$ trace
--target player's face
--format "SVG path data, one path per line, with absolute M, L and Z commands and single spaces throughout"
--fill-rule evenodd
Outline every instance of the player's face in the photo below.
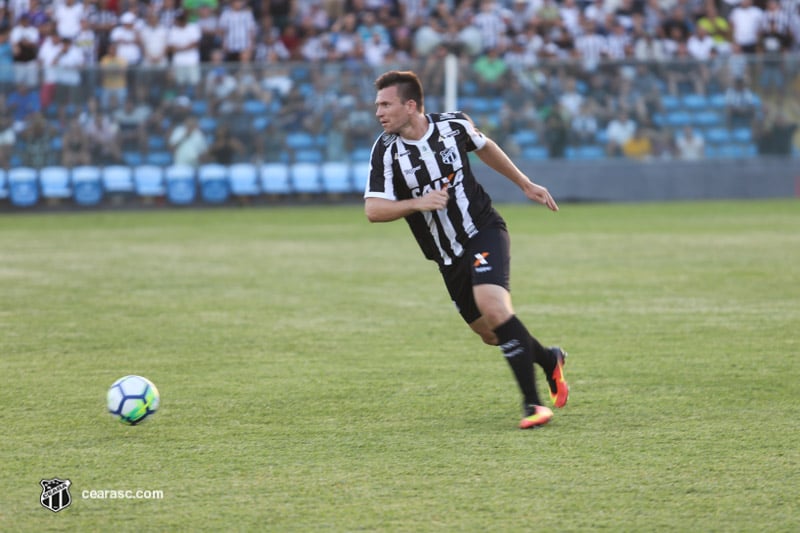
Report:
M 399 133 L 410 124 L 411 112 L 412 111 L 410 102 L 403 102 L 397 92 L 397 87 L 391 86 L 378 91 L 375 102 L 376 108 L 376 115 L 383 129 L 387 133 Z

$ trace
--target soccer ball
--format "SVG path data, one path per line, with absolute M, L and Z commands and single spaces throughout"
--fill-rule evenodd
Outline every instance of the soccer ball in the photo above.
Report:
M 140 423 L 156 412 L 159 406 L 160 398 L 158 390 L 152 382 L 141 376 L 129 375 L 116 380 L 109 389 L 107 395 L 107 407 L 109 412 L 121 422 L 130 425 L 135 425 Z

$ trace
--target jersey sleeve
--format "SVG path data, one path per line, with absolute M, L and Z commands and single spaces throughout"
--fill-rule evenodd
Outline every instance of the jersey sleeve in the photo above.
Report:
M 379 137 L 373 145 L 371 153 L 365 190 L 364 194 L 364 198 L 381 198 L 391 200 L 397 200 L 394 188 L 391 152 L 390 148 L 395 136 L 388 136 L 384 134 Z
M 483 133 L 478 130 L 468 116 L 462 112 L 456 112 L 456 119 L 464 129 L 467 136 L 466 149 L 468 151 L 473 151 L 482 149 L 487 142 L 487 138 Z

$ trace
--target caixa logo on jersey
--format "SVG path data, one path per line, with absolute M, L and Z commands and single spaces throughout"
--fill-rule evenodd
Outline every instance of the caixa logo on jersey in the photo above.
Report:
M 42 493 L 40 497 L 40 502 L 42 506 L 54 512 L 58 512 L 69 506 L 72 500 L 69 490 L 72 481 L 55 478 L 53 479 L 44 479 L 40 481 L 42 488 Z

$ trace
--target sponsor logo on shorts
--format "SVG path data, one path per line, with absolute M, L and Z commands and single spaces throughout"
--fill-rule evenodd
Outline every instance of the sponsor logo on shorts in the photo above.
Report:
M 480 253 L 476 253 L 474 256 L 475 259 L 473 265 L 476 272 L 480 273 L 487 272 L 492 270 L 492 266 L 488 262 L 486 258 L 489 256 L 489 252 L 484 252 Z

